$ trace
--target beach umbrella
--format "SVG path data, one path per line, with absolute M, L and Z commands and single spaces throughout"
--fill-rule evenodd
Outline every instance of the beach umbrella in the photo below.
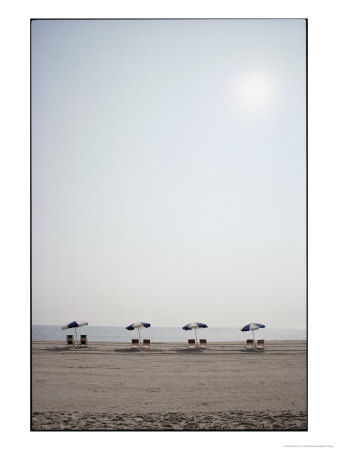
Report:
M 241 331 L 245 332 L 246 331 L 252 331 L 253 335 L 253 338 L 255 342 L 255 340 L 254 331 L 259 329 L 261 328 L 265 328 L 265 325 L 256 323 L 250 323 L 241 328 Z
M 136 322 L 125 328 L 128 330 L 132 330 L 136 329 L 138 330 L 139 338 L 139 347 L 140 345 L 140 329 L 143 328 L 148 328 L 152 325 L 150 323 L 142 322 Z
M 183 327 L 181 327 L 185 330 L 190 330 L 194 329 L 195 331 L 196 343 L 197 341 L 197 334 L 196 330 L 199 328 L 207 328 L 209 327 L 205 324 L 198 322 L 194 322 L 189 324 L 188 324 Z
M 76 338 L 76 342 L 77 340 L 77 335 L 76 328 L 88 325 L 88 323 L 83 321 L 74 321 L 67 324 L 60 329 L 64 330 L 74 328 L 75 328 Z

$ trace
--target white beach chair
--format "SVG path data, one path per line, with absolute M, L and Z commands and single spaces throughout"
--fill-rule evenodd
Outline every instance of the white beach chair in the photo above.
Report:
M 82 347 L 87 347 L 88 344 L 87 335 L 80 335 L 80 341 L 79 346 Z
M 256 347 L 256 349 L 263 350 L 264 350 L 264 340 L 257 340 Z
M 150 349 L 150 340 L 148 339 L 144 339 L 143 342 L 143 349 Z
M 132 344 L 131 348 L 134 349 L 139 349 L 139 340 L 137 339 L 132 339 Z
M 207 347 L 207 340 L 205 339 L 200 339 L 200 348 L 202 349 L 206 349 Z
M 188 349 L 194 349 L 196 348 L 196 344 L 195 339 L 189 339 L 188 342 Z
M 247 348 L 245 349 L 254 349 L 254 343 L 253 339 L 247 339 L 245 347 Z
M 66 338 L 66 345 L 69 346 L 75 346 L 74 335 L 67 335 Z

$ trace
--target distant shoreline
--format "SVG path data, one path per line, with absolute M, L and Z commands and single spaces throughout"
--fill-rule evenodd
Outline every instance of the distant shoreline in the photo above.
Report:
M 63 330 L 58 326 L 32 326 L 31 333 L 32 340 L 43 341 L 65 341 L 68 334 L 78 335 L 78 338 L 82 334 L 87 335 L 89 341 L 94 342 L 117 342 L 124 343 L 129 342 L 133 339 L 138 337 L 137 331 L 129 331 L 123 327 L 89 326 L 82 327 Z M 152 327 L 140 331 L 141 339 L 149 339 L 153 342 L 185 342 L 189 339 L 195 338 L 195 333 L 178 327 Z M 201 329 L 197 331 L 197 339 L 203 338 L 208 340 L 208 342 L 238 342 L 253 338 L 252 332 L 242 332 L 239 327 L 209 327 L 206 329 Z M 255 339 L 264 339 L 267 341 L 295 340 L 300 341 L 307 339 L 307 330 L 303 329 L 276 329 L 267 327 L 254 333 Z

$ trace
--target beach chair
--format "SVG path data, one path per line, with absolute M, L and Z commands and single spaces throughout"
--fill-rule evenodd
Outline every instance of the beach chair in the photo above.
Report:
M 254 349 L 254 343 L 253 339 L 247 339 L 245 347 L 247 348 L 245 349 Z
M 264 350 L 264 340 L 257 340 L 256 349 L 263 350 Z
M 87 347 L 88 341 L 87 339 L 87 335 L 80 335 L 80 341 L 79 346 L 82 347 Z
M 200 339 L 200 348 L 202 349 L 206 349 L 207 347 L 207 340 L 205 339 Z
M 130 348 L 135 349 L 139 349 L 139 340 L 137 339 L 132 339 L 132 347 Z
M 188 349 L 195 349 L 196 347 L 195 339 L 189 339 L 188 342 Z
M 148 339 L 144 339 L 143 342 L 143 349 L 150 349 L 150 340 Z
M 75 346 L 74 335 L 67 335 L 66 338 L 66 345 L 69 346 Z

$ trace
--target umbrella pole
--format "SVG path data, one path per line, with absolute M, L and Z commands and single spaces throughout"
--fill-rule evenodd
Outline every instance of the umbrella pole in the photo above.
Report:
M 140 337 L 140 329 L 138 328 L 139 342 L 139 349 L 141 344 Z
M 255 341 L 254 330 L 252 330 L 253 335 L 253 339 L 254 345 L 255 347 Z
M 77 333 L 76 328 L 75 326 L 76 340 L 77 346 L 78 348 L 78 344 Z
M 196 347 L 197 345 L 198 340 L 197 342 L 197 336 L 196 327 L 195 329 L 195 334 L 196 342 Z

